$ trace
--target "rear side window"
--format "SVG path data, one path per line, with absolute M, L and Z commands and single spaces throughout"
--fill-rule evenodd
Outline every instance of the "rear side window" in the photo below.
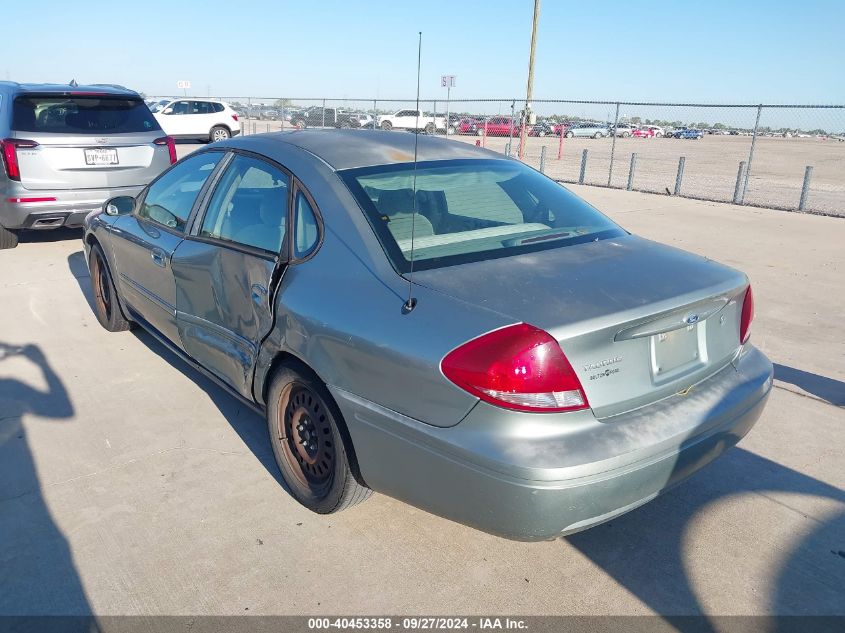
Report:
M 200 236 L 239 244 L 263 250 L 275 254 L 280 253 L 286 230 L 289 184 L 289 179 L 286 174 L 265 162 L 254 158 L 239 155 L 234 158 L 217 184 L 203 220 Z
M 221 103 L 214 103 L 212 104 L 214 112 L 223 112 L 224 110 L 224 105 Z
M 143 100 L 121 97 L 95 96 L 22 95 L 15 99 L 13 105 L 12 127 L 15 131 L 37 133 L 91 134 L 112 134 L 160 131 L 160 127 Z

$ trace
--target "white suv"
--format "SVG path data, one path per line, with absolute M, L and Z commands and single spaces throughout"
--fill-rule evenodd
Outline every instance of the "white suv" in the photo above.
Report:
M 183 98 L 179 99 L 170 99 L 153 106 L 153 115 L 166 134 L 176 139 L 186 139 L 215 142 L 227 139 L 240 133 L 241 129 L 237 114 L 228 104 L 217 100 L 193 98 Z

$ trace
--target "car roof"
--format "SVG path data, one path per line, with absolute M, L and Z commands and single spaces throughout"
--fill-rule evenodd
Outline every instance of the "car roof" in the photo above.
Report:
M 111 84 L 97 84 L 81 85 L 59 84 L 35 83 L 20 83 L 8 81 L 0 81 L 0 87 L 4 92 L 13 93 L 52 93 L 68 95 L 73 94 L 90 93 L 137 97 L 141 96 L 137 92 L 119 85 Z
M 286 146 L 299 148 L 312 155 L 337 171 L 355 168 L 406 162 L 411 163 L 414 159 L 414 134 L 405 132 L 361 129 L 315 130 L 305 129 L 243 137 L 227 141 L 226 145 L 252 150 L 272 158 Z M 469 143 L 438 138 L 434 136 L 418 134 L 417 161 L 453 160 L 458 159 L 487 159 L 510 160 L 501 154 L 475 146 Z

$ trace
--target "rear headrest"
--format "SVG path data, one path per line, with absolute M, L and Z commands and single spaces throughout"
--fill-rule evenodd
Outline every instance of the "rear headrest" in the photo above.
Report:
M 378 201 L 378 208 L 380 212 L 388 216 L 393 216 L 402 213 L 409 214 L 414 212 L 414 196 L 412 188 L 395 190 L 385 190 L 380 193 Z
M 273 187 L 265 190 L 259 204 L 259 215 L 262 223 L 268 226 L 278 227 L 284 224 L 286 215 L 287 193 L 287 187 Z

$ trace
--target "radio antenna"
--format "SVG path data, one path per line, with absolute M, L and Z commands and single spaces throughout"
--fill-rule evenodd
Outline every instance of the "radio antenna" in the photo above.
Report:
M 411 230 L 410 266 L 408 276 L 409 289 L 408 298 L 403 307 L 403 312 L 407 314 L 415 308 L 416 304 L 416 299 L 412 297 L 412 290 L 413 286 L 412 279 L 414 267 L 414 251 L 415 229 L 418 205 L 416 184 L 417 174 L 418 148 L 420 108 L 420 81 L 421 59 L 421 39 L 422 33 L 418 31 L 418 57 L 417 80 L 416 103 L 416 115 L 414 141 L 414 154 L 412 187 L 413 197 L 413 208 Z

